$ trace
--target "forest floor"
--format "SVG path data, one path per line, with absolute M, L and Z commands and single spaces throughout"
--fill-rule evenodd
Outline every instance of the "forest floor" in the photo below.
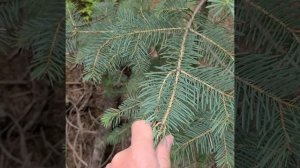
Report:
M 66 166 L 69 168 L 94 168 L 105 167 L 106 163 L 110 162 L 112 157 L 116 152 L 121 150 L 121 146 L 110 146 L 105 143 L 106 135 L 110 130 L 101 126 L 100 119 L 105 109 L 118 106 L 118 101 L 113 99 L 108 99 L 103 97 L 103 90 L 101 86 L 89 84 L 82 82 L 82 67 L 78 65 L 70 67 L 66 67 L 66 89 L 57 87 L 58 91 L 54 91 L 46 84 L 31 81 L 29 67 L 31 58 L 30 53 L 21 54 L 15 53 L 8 57 L 8 60 L 0 60 L 0 64 L 2 68 L 3 75 L 0 76 L 0 96 L 1 100 L 0 105 L 0 141 L 0 167 L 18 167 L 21 165 L 30 167 L 37 166 L 57 165 L 57 161 L 64 165 L 64 160 L 58 160 L 63 157 L 64 153 L 59 151 L 65 146 L 66 152 Z M 66 99 L 62 99 L 66 93 Z M 58 100 L 53 95 L 59 97 Z M 64 107 L 66 102 L 66 108 Z M 56 94 L 59 93 L 64 95 Z
M 105 167 L 106 164 L 111 161 L 112 156 L 118 151 L 120 150 L 120 147 L 116 147 L 108 145 L 105 142 L 107 134 L 110 130 L 103 127 L 100 122 L 100 119 L 105 109 L 118 106 L 118 101 L 104 98 L 102 86 L 94 85 L 82 82 L 82 67 L 79 65 L 76 65 L 67 67 L 66 74 L 66 101 L 67 105 L 66 130 L 66 138 L 67 152 L 66 163 L 68 168 L 82 168 L 86 167 L 93 168 Z
M 22 53 L 17 50 L 12 50 L 12 52 L 0 59 L 1 74 L 0 77 L 0 159 L 0 167 L 3 168 L 28 167 L 44 167 L 64 165 L 64 154 L 62 148 L 64 144 L 65 136 L 64 131 L 65 127 L 64 98 L 64 88 L 60 86 L 56 87 L 50 87 L 49 82 L 35 80 L 31 80 L 30 73 L 31 53 L 26 51 L 22 52 Z
M 104 167 L 111 159 L 114 154 L 122 149 L 120 146 L 110 146 L 105 143 L 106 135 L 110 130 L 101 126 L 100 119 L 105 109 L 118 106 L 118 100 L 104 98 L 101 85 L 93 85 L 82 82 L 82 67 L 78 65 L 70 67 L 66 67 L 66 91 L 63 87 L 58 87 L 56 92 L 46 84 L 31 81 L 29 68 L 30 66 L 30 53 L 20 55 L 16 53 L 8 57 L 8 60 L 0 60 L 0 64 L 2 73 L 0 83 L 0 138 L 0 167 L 18 167 L 21 165 L 30 167 L 37 166 L 57 165 L 58 162 L 64 165 L 65 161 L 58 158 L 64 158 L 61 146 L 65 146 L 66 152 L 66 166 L 69 168 L 95 168 Z M 62 99 L 66 93 L 66 99 Z M 59 102 L 54 96 L 58 96 Z M 56 94 L 59 93 L 64 95 Z

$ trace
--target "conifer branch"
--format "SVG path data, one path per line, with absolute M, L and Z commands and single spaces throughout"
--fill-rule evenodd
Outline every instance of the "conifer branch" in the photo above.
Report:
M 121 131 L 120 126 L 122 119 L 128 119 L 129 123 L 133 120 L 143 118 L 152 122 L 155 130 L 155 140 L 159 140 L 168 130 L 176 139 L 176 150 L 175 160 L 180 151 L 188 156 L 188 162 L 195 162 L 189 159 L 199 158 L 198 154 L 202 152 L 209 157 L 215 152 L 221 154 L 216 158 L 216 162 L 230 166 L 232 157 L 231 138 L 226 135 L 231 132 L 232 123 L 233 79 L 233 65 L 234 55 L 230 50 L 232 42 L 229 36 L 229 31 L 209 21 L 208 17 L 198 18 L 198 13 L 207 1 L 203 0 L 197 1 L 192 10 L 181 11 L 190 8 L 190 4 L 184 0 L 177 0 L 173 2 L 162 2 L 155 12 L 144 12 L 149 9 L 142 10 L 137 8 L 129 9 L 118 5 L 119 10 L 114 17 L 107 16 L 108 22 L 104 21 L 104 25 L 98 24 L 92 25 L 88 21 L 85 27 L 73 27 L 69 21 L 70 32 L 75 33 L 79 40 L 83 39 L 82 48 L 77 52 L 79 62 L 84 65 L 84 80 L 102 82 L 101 78 L 106 72 L 117 71 L 123 66 L 128 67 L 131 72 L 128 83 L 128 97 L 118 108 L 107 109 L 101 120 L 104 126 L 113 128 L 113 132 L 109 135 L 108 142 L 118 143 L 129 134 Z M 152 47 L 159 55 L 154 60 L 151 56 Z M 193 23 L 203 27 L 201 31 L 192 28 Z M 205 66 L 196 67 L 198 62 L 205 60 Z M 226 134 L 225 152 L 223 145 L 224 134 Z M 199 116 L 203 119 L 200 124 L 195 117 Z M 191 149 L 200 149 L 200 151 L 190 152 Z M 141 103 L 136 104 L 135 98 Z M 224 127 L 231 127 L 224 131 Z M 135 86 L 138 90 L 130 88 Z M 73 19 L 78 19 L 75 14 Z M 226 70 L 231 73 L 223 72 Z
M 105 41 L 97 50 L 92 66 L 92 68 L 88 71 L 90 71 L 92 76 L 94 75 L 96 70 L 96 66 L 100 56 L 101 51 L 110 43 L 114 40 L 120 39 L 127 36 L 134 35 L 146 34 L 158 32 L 167 32 L 175 30 L 182 30 L 182 28 L 161 28 L 163 29 L 158 29 L 140 30 L 135 30 L 131 32 L 120 35 L 114 36 Z
M 170 114 L 175 97 L 178 83 L 180 74 L 181 72 L 181 66 L 184 55 L 185 46 L 187 37 L 189 32 L 189 30 L 196 15 L 200 9 L 206 1 L 207 0 L 201 0 L 194 10 L 194 11 L 185 29 L 185 33 L 184 33 L 182 42 L 180 48 L 180 53 L 178 58 L 178 62 L 176 70 L 176 75 L 173 89 L 167 109 L 162 120 L 161 125 L 160 133 L 162 134 L 164 131 L 166 126 L 166 122 L 169 115 Z
M 54 49 L 57 39 L 58 34 L 60 33 L 61 25 L 64 22 L 65 18 L 63 17 L 58 23 L 55 31 L 53 39 L 51 43 L 47 57 L 48 58 L 46 64 L 45 63 L 45 68 L 43 78 L 46 75 L 50 66 L 53 65 L 51 61 L 54 56 L 53 53 Z
M 137 103 L 131 106 L 125 108 L 118 111 L 116 115 L 117 115 L 121 116 L 122 114 L 123 113 L 130 110 L 131 109 L 133 109 L 139 106 L 140 104 L 140 102 L 137 102 Z
M 132 32 L 118 36 L 114 37 L 117 38 L 123 38 L 121 37 L 137 34 L 145 34 L 152 33 L 163 32 L 167 32 L 177 30 L 184 30 L 184 29 L 180 27 L 175 27 L 177 28 L 161 28 L 157 29 L 141 30 L 136 30 Z
M 110 43 L 112 39 L 107 40 L 104 44 L 101 45 L 99 49 L 98 49 L 94 60 L 93 63 L 92 70 L 91 68 L 92 75 L 92 77 L 96 70 L 96 65 L 98 60 L 100 56 L 100 53 L 103 48 Z
M 254 2 L 250 0 L 244 0 L 244 1 L 252 6 L 265 15 L 269 17 L 282 26 L 288 31 L 292 34 L 299 44 L 300 42 L 300 40 L 296 33 L 298 31 L 296 30 L 295 30 L 290 27 L 285 23 L 277 17 L 275 16 L 271 13 L 266 10 L 262 7 L 258 5 Z
M 237 76 L 235 76 L 236 79 L 241 82 L 255 90 L 263 94 L 272 99 L 280 104 L 284 104 L 285 105 L 296 109 L 300 109 L 300 107 L 299 107 L 296 105 L 290 102 L 285 101 L 278 97 L 262 89 L 256 85 L 252 84 L 249 82 Z
M 227 144 L 225 135 L 223 135 L 224 151 L 226 160 L 225 158 L 226 162 L 228 159 L 229 154 L 228 153 Z
M 66 7 L 68 14 L 69 12 L 69 17 L 73 27 L 76 27 L 76 24 L 74 18 L 72 17 L 72 13 L 67 5 L 67 9 Z
M 222 99 L 225 113 L 226 113 L 226 122 L 228 122 L 230 117 L 229 113 L 227 109 L 225 100 L 225 96 L 223 95 Z
M 230 56 L 231 60 L 234 60 L 234 54 L 228 51 L 217 43 L 215 42 L 211 39 L 203 34 L 200 33 L 191 28 L 189 30 L 199 36 L 210 42 L 210 43 L 214 45 L 223 51 L 229 56 Z
M 285 119 L 283 111 L 284 110 L 282 106 L 282 105 L 279 104 L 279 108 L 280 118 L 281 125 L 283 130 L 286 141 L 287 148 L 289 152 L 292 152 L 292 149 L 289 143 L 290 143 L 290 137 L 287 131 L 286 125 L 285 123 Z
M 202 84 L 203 84 L 211 89 L 216 91 L 222 95 L 230 98 L 233 98 L 233 95 L 227 93 L 222 91 L 219 89 L 209 84 L 204 81 L 201 80 L 189 73 L 183 70 L 181 70 L 182 73 L 194 80 Z
M 209 129 L 208 130 L 198 135 L 191 139 L 190 139 L 186 142 L 180 145 L 175 152 L 175 153 L 179 151 L 181 149 L 191 144 L 195 141 L 207 135 L 209 136 L 210 142 L 212 145 L 212 141 L 210 135 L 210 134 L 212 131 L 213 130 Z
M 169 72 L 164 79 L 160 87 L 159 93 L 157 99 L 157 104 L 159 105 L 160 103 L 161 96 L 163 91 L 163 88 L 166 83 L 167 80 L 172 73 L 176 72 L 177 71 L 173 70 Z M 158 107 L 159 107 L 158 105 L 156 109 L 158 112 Z
M 92 31 L 84 30 L 77 30 L 79 31 L 74 31 L 79 33 L 94 34 L 109 33 L 113 33 L 113 31 L 105 30 L 96 30 Z

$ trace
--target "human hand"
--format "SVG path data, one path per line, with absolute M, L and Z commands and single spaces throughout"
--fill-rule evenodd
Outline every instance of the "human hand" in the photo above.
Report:
M 131 146 L 128 148 L 116 154 L 112 160 L 112 162 L 105 167 L 108 168 L 171 168 L 170 155 L 170 150 L 173 143 L 173 138 L 170 134 L 163 139 L 162 138 L 155 151 L 153 143 L 153 135 L 152 130 L 150 125 L 143 120 L 139 120 L 134 122 L 131 129 L 132 133 L 131 138 Z

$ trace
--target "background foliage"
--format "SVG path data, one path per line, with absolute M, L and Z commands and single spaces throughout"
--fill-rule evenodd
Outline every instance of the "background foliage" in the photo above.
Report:
M 65 85 L 61 82 L 64 81 L 65 53 L 65 2 L 60 0 L 47 1 L 43 0 L 39 1 L 31 0 L 0 0 L 0 100 L 0 167 L 6 168 L 25 167 L 63 167 L 65 164 L 64 152 L 62 148 L 65 138 Z
M 237 44 L 235 68 L 236 73 L 236 107 L 237 113 L 236 118 L 235 155 L 237 167 L 285 167 L 292 168 L 300 166 L 300 139 L 299 135 L 300 127 L 300 117 L 299 113 L 300 105 L 299 96 L 300 80 L 300 40 L 299 31 L 300 21 L 299 17 L 300 11 L 300 7 L 299 2 L 291 0 L 285 1 L 276 0 L 274 1 L 253 0 L 251 1 L 238 1 L 236 8 L 236 36 Z
M 63 11 L 65 10 L 65 2 L 58 0 L 49 1 L 45 0 L 38 1 L 30 0 L 23 1 L 17 0 L 3 2 L 0 6 L 0 54 L 6 55 L 9 57 L 13 57 L 13 56 L 23 52 L 28 52 L 32 53 L 31 66 L 31 79 L 46 79 L 52 83 L 55 82 L 62 82 L 64 79 L 65 51 L 65 19 Z

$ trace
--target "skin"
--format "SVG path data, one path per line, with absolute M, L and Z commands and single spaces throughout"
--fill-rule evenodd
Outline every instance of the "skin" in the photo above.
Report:
M 106 168 L 171 168 L 170 156 L 170 152 L 173 142 L 173 138 L 171 135 L 167 135 L 158 145 L 156 149 L 154 148 L 153 139 L 153 133 L 150 124 L 143 120 L 139 120 L 134 122 L 131 129 L 132 133 L 131 140 L 131 146 L 128 148 L 116 154 L 112 160 L 112 162 L 107 165 Z

